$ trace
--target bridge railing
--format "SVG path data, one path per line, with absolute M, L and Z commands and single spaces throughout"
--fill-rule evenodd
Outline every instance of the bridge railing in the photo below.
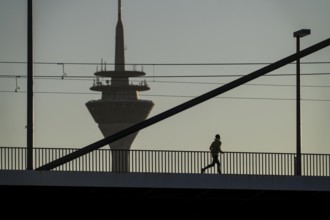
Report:
M 212 162 L 211 153 L 204 151 L 179 151 L 157 150 L 129 150 L 129 170 L 124 172 L 153 173 L 185 173 L 196 174 L 201 173 L 201 169 Z M 247 152 L 224 152 L 220 156 L 222 174 L 243 175 L 286 175 L 290 176 L 295 175 L 295 164 L 296 162 L 294 153 L 269 153 Z M 73 171 L 96 172 L 112 172 L 112 156 L 113 150 L 107 149 L 99 149 L 58 167 L 53 171 Z M 302 154 L 302 175 L 307 176 L 330 176 L 330 154 Z M 0 170 L 26 170 L 26 160 L 27 152 L 26 148 L 12 147 L 0 147 Z M 37 168 L 54 160 L 64 156 L 77 150 L 78 149 L 58 148 L 34 148 L 33 152 L 34 162 L 34 168 Z M 127 151 L 117 149 L 116 154 L 119 158 L 122 155 L 127 155 Z M 205 173 L 210 174 L 217 174 L 216 166 L 207 170 Z

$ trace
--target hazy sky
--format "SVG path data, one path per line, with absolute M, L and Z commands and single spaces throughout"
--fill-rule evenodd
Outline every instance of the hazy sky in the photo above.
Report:
M 140 93 L 140 99 L 153 100 L 154 104 L 150 117 L 233 80 L 238 77 L 223 77 L 230 75 L 245 75 L 265 65 L 161 65 L 157 64 L 236 63 L 271 63 L 294 53 L 297 47 L 292 32 L 304 28 L 311 29 L 312 34 L 301 39 L 302 49 L 330 37 L 330 0 L 140 0 L 123 0 L 123 20 L 125 32 L 126 63 L 157 65 L 136 65 L 137 70 L 143 68 L 148 78 L 140 78 L 147 80 L 152 90 Z M 94 79 L 72 78 L 76 76 L 93 76 L 97 65 L 64 65 L 64 71 L 68 77 L 61 79 L 63 72 L 62 66 L 55 63 L 98 63 L 103 59 L 108 63 L 114 63 L 115 29 L 117 18 L 117 0 L 34 0 L 34 42 L 35 62 L 49 62 L 54 64 L 36 64 L 34 75 L 44 77 L 34 79 L 35 102 L 34 147 L 66 147 L 81 148 L 104 137 L 84 104 L 89 101 L 100 99 L 102 94 L 89 94 Z M 296 152 L 295 76 L 265 76 L 164 121 L 140 131 L 131 149 L 207 150 L 216 133 L 222 135 L 223 151 Z M 0 0 L 0 139 L 0 146 L 26 146 L 26 77 L 26 65 L 2 63 L 6 61 L 26 62 L 26 0 Z M 301 64 L 301 72 L 315 74 L 302 77 L 302 153 L 330 153 L 330 49 L 327 48 L 301 60 L 304 62 L 329 62 L 324 64 Z M 276 75 L 295 73 L 295 65 L 291 64 L 272 73 Z M 183 75 L 206 76 L 202 77 L 174 77 Z M 162 78 L 158 76 L 174 76 L 171 78 Z M 19 88 L 15 94 L 16 84 Z M 205 77 L 212 75 L 219 77 Z M 315 73 L 328 73 L 323 75 Z

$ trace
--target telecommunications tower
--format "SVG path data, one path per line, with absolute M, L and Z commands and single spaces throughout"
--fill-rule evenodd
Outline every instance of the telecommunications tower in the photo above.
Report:
M 142 71 L 132 70 L 125 70 L 124 37 L 124 31 L 121 16 L 121 0 L 118 0 L 118 20 L 116 28 L 115 62 L 115 69 L 111 71 L 106 69 L 106 64 L 101 61 L 101 69 L 94 74 L 96 78 L 93 85 L 89 90 L 102 92 L 102 96 L 100 100 L 93 100 L 86 103 L 86 105 L 102 133 L 106 137 L 111 135 L 133 125 L 146 119 L 148 116 L 153 106 L 153 102 L 148 100 L 140 100 L 138 97 L 138 91 L 146 91 L 150 89 L 145 80 L 137 84 L 130 83 L 128 78 L 143 76 L 146 74 Z M 138 132 L 137 132 L 109 144 L 112 151 L 112 172 L 129 172 L 129 150 Z

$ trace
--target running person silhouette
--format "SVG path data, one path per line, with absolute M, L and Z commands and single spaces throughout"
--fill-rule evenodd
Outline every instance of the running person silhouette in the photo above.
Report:
M 221 151 L 221 146 L 222 142 L 220 140 L 220 135 L 218 134 L 214 136 L 216 137 L 215 138 L 210 147 L 210 151 L 212 156 L 212 163 L 201 169 L 201 173 L 204 173 L 206 169 L 207 169 L 214 166 L 216 163 L 217 165 L 218 173 L 221 174 L 221 168 L 220 170 L 221 164 L 219 160 L 219 153 L 223 153 L 222 149 Z

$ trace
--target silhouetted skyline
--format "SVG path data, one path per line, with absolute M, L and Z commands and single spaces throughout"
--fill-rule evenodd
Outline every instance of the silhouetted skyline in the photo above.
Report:
M 270 63 L 295 52 L 295 40 L 291 33 L 302 28 L 310 28 L 313 34 L 301 40 L 301 49 L 330 37 L 330 32 L 328 28 L 330 2 L 319 0 L 314 1 L 300 0 L 279 1 L 275 0 L 231 1 L 208 1 L 190 0 L 174 1 L 141 1 L 122 1 L 124 10 L 122 18 L 125 25 L 126 64 L 151 64 L 134 66 L 126 65 L 127 69 L 143 70 L 147 74 L 145 79 L 152 89 L 141 94 L 141 98 L 151 100 L 155 103 L 152 116 L 230 81 L 236 78 L 227 75 L 244 75 L 262 67 L 250 63 Z M 52 62 L 56 64 L 35 65 L 35 75 L 46 76 L 35 80 L 35 147 L 83 147 L 102 138 L 102 134 L 96 129 L 96 125 L 84 105 L 87 101 L 99 99 L 100 93 L 89 95 L 89 87 L 93 83 L 90 77 L 95 71 L 97 65 L 85 65 L 85 63 L 100 63 L 101 57 L 107 64 L 107 70 L 114 69 L 113 63 L 115 59 L 114 30 L 117 20 L 117 0 L 99 0 L 95 1 L 83 0 L 36 0 L 34 8 L 35 28 L 35 62 Z M 209 141 L 217 133 L 222 133 L 223 150 L 244 151 L 295 152 L 295 80 L 294 76 L 266 76 L 238 89 L 211 100 L 195 108 L 141 131 L 134 142 L 132 149 L 208 150 Z M 330 75 L 302 76 L 302 152 L 328 152 L 330 123 L 330 105 L 329 100 Z M 26 91 L 26 80 L 15 75 L 24 75 L 26 71 L 25 64 L 0 64 L 0 74 L 12 76 L 11 78 L 2 77 L 0 82 L 1 90 L 10 92 L 1 92 L 0 137 L 2 146 L 26 146 L 26 137 L 26 95 L 20 91 Z M 0 61 L 26 61 L 26 33 L 25 2 L 5 0 L 0 3 L 0 17 L 1 39 Z M 323 64 L 302 64 L 301 69 L 302 73 L 329 73 L 329 63 Z M 303 59 L 302 62 L 330 62 L 329 48 Z M 290 65 L 270 74 L 295 74 L 295 65 Z M 181 64 L 216 63 L 221 64 L 236 63 L 241 65 L 152 65 L 164 63 Z M 83 65 L 57 65 L 57 63 L 83 63 Z M 64 71 L 67 75 L 61 80 Z M 189 75 L 194 77 L 176 77 Z

